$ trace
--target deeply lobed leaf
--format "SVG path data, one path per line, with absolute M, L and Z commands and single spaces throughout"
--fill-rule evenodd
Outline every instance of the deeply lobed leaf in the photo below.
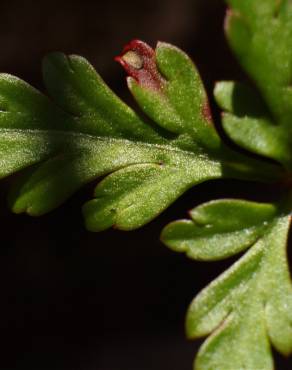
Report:
M 286 256 L 287 237 L 290 224 L 290 217 L 282 213 L 278 206 L 235 200 L 221 200 L 204 204 L 191 211 L 192 221 L 178 221 L 167 226 L 162 233 L 162 240 L 174 250 L 186 252 L 191 258 L 213 260 L 226 257 L 250 247 L 249 251 L 236 263 L 201 292 L 190 305 L 186 322 L 187 333 L 190 338 L 196 338 L 210 334 L 198 353 L 194 366 L 195 370 L 274 369 L 270 341 L 280 353 L 287 354 L 292 353 L 292 286 Z
M 169 134 L 156 125 L 143 122 L 132 110 L 118 99 L 103 82 L 86 60 L 77 56 L 67 57 L 61 54 L 53 54 L 44 61 L 44 77 L 48 91 L 61 108 L 51 108 L 49 101 L 26 85 L 24 101 L 30 101 L 30 106 L 25 104 L 22 110 L 14 106 L 16 101 L 13 94 L 6 97 L 12 107 L 11 114 L 16 110 L 24 115 L 27 110 L 30 115 L 27 122 L 30 132 L 34 125 L 29 126 L 30 122 L 40 122 L 49 126 L 54 110 L 57 118 L 53 121 L 57 131 L 43 131 L 39 129 L 29 133 L 22 130 L 22 135 L 35 137 L 40 141 L 43 137 L 52 142 L 53 149 L 49 150 L 48 145 L 43 145 L 45 153 L 42 157 L 38 142 L 34 160 L 24 162 L 23 167 L 41 161 L 41 165 L 27 172 L 11 192 L 10 200 L 14 212 L 26 211 L 32 215 L 39 215 L 47 212 L 59 205 L 83 184 L 113 171 L 117 171 L 97 187 L 95 194 L 97 198 L 86 205 L 84 211 L 88 227 L 92 230 L 102 230 L 105 226 L 105 219 L 109 220 L 107 215 L 110 211 L 112 222 L 107 222 L 107 227 L 114 225 L 121 228 L 134 228 L 144 224 L 165 208 L 184 191 L 192 185 L 210 178 L 220 177 L 222 173 L 220 162 L 198 148 L 195 141 L 184 132 L 180 137 L 169 138 Z M 116 180 L 123 185 L 119 190 L 119 198 L 115 196 L 113 184 Z M 20 81 L 11 79 L 10 89 L 19 90 Z M 47 105 L 41 112 L 37 99 L 45 101 Z M 1 96 L 5 96 L 4 84 L 0 85 Z M 144 173 L 146 168 L 152 168 L 151 176 Z M 100 199 L 105 187 L 107 195 Z M 132 178 L 136 179 L 135 185 L 132 184 Z M 33 142 L 30 138 L 27 147 Z M 160 190 L 163 182 L 163 192 Z
M 217 84 L 215 94 L 218 104 L 224 109 L 223 126 L 228 135 L 239 145 L 257 154 L 276 160 L 285 168 L 250 158 L 233 151 L 222 142 L 214 127 L 207 97 L 197 70 L 185 53 L 170 44 L 159 43 L 155 51 L 141 41 L 133 40 L 117 59 L 128 71 L 128 87 L 147 117 L 143 119 L 116 97 L 86 60 L 77 56 L 68 57 L 59 53 L 52 54 L 45 59 L 43 68 L 46 87 L 54 103 L 22 81 L 9 75 L 0 75 L 0 176 L 4 177 L 19 170 L 29 167 L 12 190 L 9 199 L 12 209 L 16 212 L 26 212 L 32 215 L 40 215 L 54 209 L 85 183 L 103 177 L 95 190 L 93 199 L 86 203 L 83 209 L 88 230 L 99 231 L 113 226 L 123 229 L 134 229 L 150 221 L 190 187 L 203 181 L 221 177 L 231 177 L 264 181 L 279 181 L 288 183 L 292 165 L 291 138 L 292 4 L 290 0 L 226 0 L 232 7 L 226 18 L 226 31 L 230 44 L 243 66 L 253 79 L 261 96 L 242 84 L 227 82 Z M 292 350 L 292 290 L 285 252 L 290 218 L 289 211 L 276 205 L 230 200 L 220 200 L 201 205 L 191 212 L 191 220 L 176 221 L 163 230 L 162 239 L 170 248 L 196 259 L 213 260 L 225 258 L 250 248 L 238 262 L 200 293 L 191 304 L 187 318 L 187 331 L 190 338 L 210 335 L 201 348 L 194 366 L 197 370 L 272 369 L 271 343 L 280 353 L 289 354 Z
M 290 138 L 285 127 L 276 125 L 273 120 L 264 104 L 257 94 L 250 88 L 240 83 L 228 82 L 221 82 L 216 85 L 214 93 L 218 104 L 225 111 L 222 116 L 222 123 L 225 131 L 231 139 L 239 145 L 253 152 L 276 160 L 283 164 L 288 170 L 291 166 L 292 158 Z
M 168 44 L 159 43 L 155 51 L 145 44 L 136 40 L 131 45 L 132 58 L 136 52 L 136 58 L 144 58 L 141 67 L 131 73 L 137 78 L 129 77 L 129 87 L 139 104 L 152 121 L 144 122 L 135 112 L 116 97 L 86 60 L 77 56 L 68 57 L 59 53 L 50 54 L 45 60 L 43 68 L 45 84 L 55 104 L 25 83 L 14 77 L 3 75 L 0 80 L 0 146 L 3 160 L 0 164 L 0 175 L 5 176 L 17 170 L 32 166 L 19 180 L 12 190 L 8 200 L 15 213 L 26 212 L 34 216 L 46 213 L 58 206 L 84 184 L 97 178 L 111 174 L 96 186 L 94 199 L 84 205 L 84 214 L 88 229 L 98 231 L 113 226 L 123 229 L 134 229 L 147 223 L 166 208 L 185 191 L 194 185 L 207 180 L 222 177 L 275 180 L 282 174 L 278 167 L 244 157 L 223 145 L 212 123 L 206 95 L 198 73 L 189 58 L 180 50 Z
M 177 221 L 170 224 L 163 230 L 162 237 L 162 241 L 171 248 L 179 252 L 185 252 L 189 257 L 201 260 L 213 260 L 225 258 L 244 250 L 253 244 L 265 231 L 270 220 L 274 217 L 277 212 L 275 206 L 268 204 L 261 204 L 245 201 L 231 200 L 224 200 L 214 201 L 201 205 L 190 212 L 192 221 L 187 220 Z
M 292 129 L 291 122 L 292 118 L 291 93 L 292 53 L 292 5 L 291 0 L 266 0 L 262 1 L 246 0 L 225 0 L 231 7 L 226 16 L 225 29 L 228 41 L 239 61 L 255 83 L 264 101 L 264 107 L 254 92 L 237 84 L 225 83 L 218 84 L 215 90 L 215 94 L 218 104 L 229 113 L 223 115 L 223 125 L 228 135 L 239 145 L 258 154 L 277 160 L 281 163 L 290 171 L 292 167 L 292 145 L 291 138 Z M 259 102 L 260 109 L 255 113 L 254 109 Z

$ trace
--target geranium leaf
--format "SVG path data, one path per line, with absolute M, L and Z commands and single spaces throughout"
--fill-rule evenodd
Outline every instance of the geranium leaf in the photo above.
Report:
M 243 257 L 202 291 L 191 304 L 187 316 L 186 325 L 188 337 L 193 339 L 210 335 L 200 349 L 195 361 L 194 369 L 199 370 L 273 369 L 273 360 L 271 350 L 271 344 L 280 352 L 287 355 L 292 351 L 292 288 L 286 254 L 287 239 L 290 222 L 290 216 L 280 211 L 279 206 L 236 200 L 221 200 L 204 204 L 194 209 L 191 213 L 193 221 L 178 221 L 166 227 L 162 234 L 162 240 L 174 250 L 185 252 L 192 258 L 210 260 L 226 257 L 250 247 Z
M 207 97 L 197 71 L 185 53 L 168 44 L 159 43 L 155 51 L 143 42 L 136 40 L 130 43 L 118 59 L 130 75 L 128 79 L 129 86 L 138 103 L 151 120 L 145 122 L 110 90 L 88 62 L 79 56 L 67 56 L 55 52 L 45 59 L 43 67 L 45 83 L 53 102 L 20 80 L 9 76 L 2 76 L 0 83 L 0 128 L 0 135 L 3 139 L 0 145 L 3 149 L 3 176 L 34 164 L 18 181 L 9 194 L 9 203 L 15 213 L 25 212 L 37 216 L 56 208 L 84 184 L 109 174 L 97 187 L 93 199 L 84 205 L 84 215 L 88 229 L 98 231 L 113 226 L 123 229 L 134 229 L 147 223 L 166 208 L 185 191 L 194 185 L 210 179 L 229 177 L 275 181 L 284 174 L 279 167 L 245 157 L 231 150 L 223 144 L 212 123 Z
M 291 118 L 292 110 L 290 102 L 291 96 L 292 42 L 292 6 L 290 0 L 269 0 L 259 1 L 249 0 L 245 1 L 239 0 L 227 0 L 225 1 L 232 7 L 228 12 L 225 26 L 227 37 L 233 50 L 238 57 L 241 64 L 256 83 L 272 113 L 275 115 L 279 124 L 289 125 L 291 132 L 291 124 L 288 122 Z
M 242 84 L 231 82 L 221 82 L 216 84 L 214 93 L 217 101 L 221 108 L 225 110 L 222 116 L 222 123 L 225 130 L 229 137 L 239 145 L 255 153 L 277 160 L 286 167 L 290 169 L 292 158 L 290 138 L 284 127 L 275 124 L 263 102 L 259 96 L 250 88 Z
M 226 200 L 213 201 L 204 204 L 196 208 L 190 212 L 192 220 L 187 220 L 177 221 L 170 224 L 165 228 L 162 234 L 162 241 L 171 248 L 179 252 L 184 252 L 191 258 L 203 260 L 214 260 L 228 257 L 241 251 L 247 248 L 251 245 L 264 233 L 269 220 L 275 216 L 276 212 L 275 206 L 268 204 L 259 204 L 251 202 L 230 199 Z
M 266 112 L 255 116 L 250 109 L 249 102 L 244 108 L 245 100 L 251 101 L 251 98 L 242 100 L 242 96 L 237 95 L 237 85 L 230 86 L 225 83 L 216 87 L 215 94 L 218 102 L 222 106 L 223 95 L 230 95 L 226 99 L 232 102 L 232 114 L 223 114 L 223 125 L 228 135 L 238 144 L 258 154 L 275 159 L 283 164 L 288 169 L 292 169 L 292 144 L 291 139 L 292 127 L 291 123 L 292 117 L 292 108 L 291 101 L 292 95 L 291 82 L 292 60 L 292 8 L 290 0 L 269 0 L 259 1 L 225 0 L 231 7 L 227 13 L 225 27 L 227 38 L 238 59 L 255 83 L 266 105 Z M 241 99 L 241 114 L 234 109 Z

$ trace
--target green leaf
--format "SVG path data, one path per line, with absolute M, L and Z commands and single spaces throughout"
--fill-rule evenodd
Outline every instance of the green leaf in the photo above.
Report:
M 68 129 L 68 116 L 56 107 L 46 98 L 37 91 L 24 82 L 15 77 L 1 73 L 0 78 L 0 123 L 1 127 L 0 136 L 0 176 L 4 177 L 18 170 L 47 158 L 60 147 L 62 140 L 57 133 L 58 128 L 62 128 L 64 131 Z
M 256 203 L 245 201 L 231 199 L 227 200 L 212 201 L 204 204 L 196 208 L 189 213 L 193 221 L 184 220 L 171 223 L 163 230 L 161 238 L 164 243 L 172 249 L 178 252 L 185 252 L 188 257 L 200 260 L 214 260 L 228 257 L 246 249 L 254 243 L 266 230 L 268 223 L 276 215 L 276 209 L 274 205 Z
M 291 171 L 292 165 L 292 144 L 291 139 L 292 135 L 292 107 L 291 103 L 292 95 L 291 81 L 292 73 L 292 5 L 290 0 L 269 0 L 259 1 L 225 0 L 232 7 L 227 14 L 225 28 L 228 40 L 239 61 L 257 86 L 266 105 L 268 114 L 255 118 L 247 105 L 245 115 L 239 118 L 235 111 L 235 116 L 229 115 L 224 116 L 223 124 L 227 132 L 233 140 L 242 146 L 259 154 L 270 157 L 279 161 Z M 228 92 L 222 93 L 231 95 L 228 99 L 238 100 L 234 88 Z M 218 97 L 226 87 L 221 86 L 216 90 L 217 100 L 221 101 L 223 97 Z
M 153 127 L 144 123 L 132 110 L 121 102 L 105 85 L 93 69 L 84 59 L 74 56 L 68 58 L 60 54 L 53 54 L 46 59 L 44 65 L 44 76 L 47 87 L 52 96 L 62 108 L 71 114 L 71 132 L 57 134 L 63 137 L 63 147 L 50 158 L 34 170 L 19 183 L 10 196 L 10 201 L 15 212 L 26 211 L 33 215 L 43 214 L 56 207 L 84 183 L 113 171 L 118 171 L 99 185 L 95 192 L 97 198 L 85 206 L 84 211 L 88 227 L 92 230 L 101 230 L 105 221 L 109 206 L 113 215 L 112 223 L 107 223 L 107 227 L 114 225 L 121 228 L 133 228 L 141 226 L 163 210 L 183 192 L 191 186 L 204 180 L 221 176 L 221 165 L 219 161 L 210 157 L 197 148 L 195 142 L 193 151 L 186 151 L 179 139 L 169 139 L 157 126 Z M 99 200 L 105 186 L 107 197 L 101 200 L 103 204 L 108 199 L 107 207 L 101 209 Z M 117 199 L 112 183 L 117 181 L 124 186 L 118 188 L 119 196 Z M 144 174 L 147 166 L 154 169 L 150 176 Z M 133 176 L 138 181 L 132 183 Z
M 250 88 L 242 84 L 231 82 L 221 82 L 216 84 L 214 94 L 219 106 L 227 112 L 222 115 L 222 123 L 225 131 L 231 139 L 239 145 L 255 153 L 277 160 L 289 169 L 292 164 L 292 156 L 290 138 L 287 134 L 286 129 L 282 126 L 275 125 L 268 112 L 264 104 L 257 94 Z
M 291 118 L 292 110 L 290 102 L 291 96 L 292 49 L 292 6 L 290 0 L 269 0 L 259 1 L 249 0 L 245 1 L 239 0 L 227 0 L 226 2 L 233 8 L 228 12 L 226 22 L 226 31 L 227 37 L 232 48 L 237 55 L 241 64 L 256 83 L 269 107 L 279 122 L 291 126 L 288 122 Z
M 203 87 L 200 77 L 194 65 L 187 55 L 177 48 L 169 44 L 159 42 L 156 51 L 156 62 L 159 70 L 167 82 L 162 86 L 161 90 L 145 88 L 137 83 L 134 78 L 129 77 L 128 82 L 129 87 L 135 98 L 145 113 L 149 115 L 153 120 L 173 133 L 182 134 L 187 134 L 195 140 L 209 148 L 218 148 L 220 145 L 220 139 L 213 125 L 212 119 L 210 116 L 208 99 Z
M 188 337 L 193 339 L 210 335 L 200 349 L 195 361 L 194 369 L 199 370 L 274 369 L 271 348 L 271 344 L 280 352 L 286 355 L 292 353 L 292 287 L 286 255 L 286 245 L 291 216 L 280 215 L 278 207 L 268 204 L 262 204 L 236 200 L 220 200 L 197 207 L 190 213 L 194 221 L 181 221 L 168 225 L 162 233 L 162 240 L 173 249 L 186 252 L 193 258 L 213 260 L 231 255 L 250 247 L 244 256 L 200 293 L 191 304 L 187 314 L 186 325 Z
M 193 64 L 185 54 L 173 46 L 160 43 L 155 51 L 140 41 L 141 53 L 140 58 L 144 58 L 143 50 L 147 48 L 152 57 L 151 74 L 146 68 L 139 69 L 139 73 L 144 73 L 142 83 L 137 76 L 137 82 L 131 80 L 130 87 L 139 104 L 153 121 L 144 122 L 135 112 L 116 97 L 86 60 L 78 56 L 66 56 L 57 52 L 45 58 L 43 68 L 45 83 L 53 102 L 19 79 L 4 75 L 0 77 L 0 150 L 3 159 L 0 164 L 0 175 L 6 176 L 20 169 L 30 166 L 14 186 L 9 196 L 9 204 L 15 213 L 25 212 L 36 217 L 50 211 L 62 203 L 84 184 L 110 174 L 97 185 L 93 199 L 84 205 L 84 214 L 88 230 L 97 231 L 113 226 L 122 229 L 132 229 L 142 226 L 160 213 L 184 192 L 195 184 L 222 176 L 273 181 L 283 175 L 278 167 L 253 160 L 231 151 L 222 144 L 208 113 L 208 102 L 199 76 Z
M 265 117 L 268 118 L 268 113 L 265 104 L 261 98 L 254 89 L 242 83 L 230 81 L 217 82 L 215 86 L 214 93 L 215 97 L 218 104 L 224 111 L 231 113 L 239 117 L 244 117 L 248 115 L 255 118 Z
M 106 85 L 90 64 L 84 58 L 54 53 L 45 58 L 43 68 L 44 80 L 51 99 L 47 98 L 21 80 L 9 75 L 0 74 L 0 176 L 4 177 L 17 171 L 24 170 L 9 195 L 9 203 L 15 213 L 25 212 L 37 216 L 50 211 L 62 203 L 84 184 L 102 178 L 95 190 L 93 198 L 84 205 L 83 211 L 87 228 L 93 231 L 104 230 L 112 226 L 125 230 L 135 229 L 149 222 L 192 186 L 211 179 L 230 178 L 275 182 L 284 187 L 290 184 L 292 164 L 291 140 L 292 100 L 292 0 L 226 0 L 232 7 L 227 16 L 226 31 L 230 45 L 253 80 L 260 94 L 241 84 L 230 82 L 217 83 L 215 94 L 218 104 L 224 109 L 223 126 L 228 135 L 239 145 L 257 154 L 276 160 L 279 164 L 258 160 L 234 151 L 223 143 L 214 126 L 206 93 L 197 70 L 187 55 L 174 46 L 159 42 L 155 50 L 139 40 L 132 41 L 117 59 L 128 73 L 128 86 L 143 113 L 143 119 L 117 97 Z M 199 351 L 195 364 L 195 370 L 273 369 L 271 345 L 284 354 L 292 353 L 292 290 L 285 249 L 290 221 L 291 203 L 289 198 L 288 206 L 233 200 L 220 200 L 201 205 L 191 212 L 191 219 L 172 223 L 163 230 L 162 239 L 173 250 L 186 253 L 191 258 L 202 260 L 218 260 L 249 249 L 238 262 L 200 293 L 191 304 L 187 317 L 187 332 L 190 339 L 210 335 Z

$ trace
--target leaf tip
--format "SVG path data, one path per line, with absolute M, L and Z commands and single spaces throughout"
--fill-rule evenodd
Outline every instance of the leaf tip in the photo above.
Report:
M 140 86 L 144 88 L 148 88 L 156 90 L 161 90 L 164 81 L 162 76 L 159 72 L 156 64 L 156 60 L 155 51 L 149 45 L 144 42 L 140 40 L 134 39 L 124 47 L 121 55 L 115 57 L 115 61 L 121 64 L 121 65 L 125 70 L 129 77 L 134 78 Z

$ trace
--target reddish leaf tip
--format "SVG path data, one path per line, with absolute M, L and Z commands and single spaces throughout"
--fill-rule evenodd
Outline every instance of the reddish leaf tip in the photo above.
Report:
M 210 105 L 208 101 L 207 99 L 202 108 L 202 112 L 203 116 L 206 120 L 207 121 L 212 124 L 213 124 L 213 119 L 211 110 Z
M 160 90 L 164 81 L 162 77 L 157 68 L 156 61 L 155 52 L 149 45 L 144 42 L 140 40 L 135 39 L 126 45 L 123 50 L 121 55 L 117 56 L 114 60 L 120 63 L 130 77 L 132 77 L 137 81 L 140 86 L 153 89 Z
M 228 32 L 228 31 L 230 27 L 230 20 L 232 16 L 234 13 L 234 12 L 231 8 L 227 8 L 225 15 L 224 24 L 224 31 L 227 32 Z
M 123 50 L 122 55 L 129 51 L 135 51 L 146 57 L 151 58 L 154 56 L 155 52 L 148 44 L 140 40 L 136 39 L 135 39 L 131 41 L 126 45 L 125 46 Z

